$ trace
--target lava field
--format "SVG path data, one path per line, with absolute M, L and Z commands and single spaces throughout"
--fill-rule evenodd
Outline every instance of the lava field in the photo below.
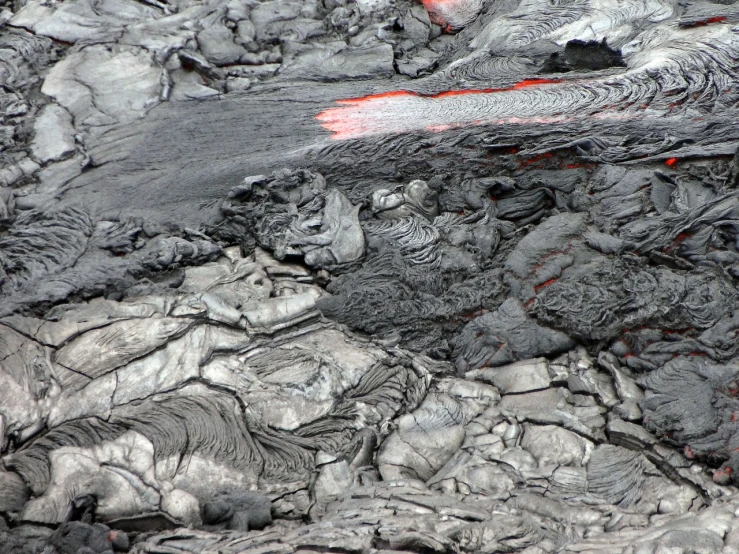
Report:
M 0 15 L 0 554 L 427 554 L 520 553 L 739 554 L 739 97 L 739 2 L 723 0 L 2 0 Z

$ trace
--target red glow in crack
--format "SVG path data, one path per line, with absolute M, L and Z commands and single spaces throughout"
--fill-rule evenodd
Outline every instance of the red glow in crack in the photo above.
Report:
M 680 26 L 685 28 L 706 26 L 712 24 L 724 22 L 727 18 L 724 16 L 715 16 L 707 19 L 681 23 Z
M 534 287 L 534 291 L 537 293 L 542 289 L 549 286 L 557 281 L 557 278 L 553 278 L 548 280 L 541 284 Z
M 667 335 L 678 334 L 682 334 L 690 332 L 694 330 L 694 328 L 690 327 L 691 328 L 679 329 L 666 329 L 662 331 L 663 333 Z M 686 234 L 686 237 L 683 238 L 683 241 L 688 236 L 690 236 Z M 678 237 L 680 236 L 679 234 Z
M 547 153 L 540 154 L 528 159 L 519 161 L 519 168 L 523 168 L 523 167 L 535 164 L 543 160 L 548 159 L 553 157 L 553 154 L 550 152 L 545 152 Z
M 432 23 L 442 26 L 446 32 L 449 32 L 453 29 L 444 21 L 443 16 L 438 12 L 450 9 L 454 9 L 454 5 L 459 3 L 459 1 L 451 0 L 423 0 L 421 2 L 428 13 Z
M 691 233 L 684 232 L 677 235 L 673 241 L 671 245 L 665 248 L 664 252 L 667 253 L 669 252 L 681 243 L 691 236 Z
M 719 484 L 729 484 L 730 478 L 732 471 L 730 467 L 725 468 L 716 470 L 713 475 L 713 481 Z
M 671 168 L 674 168 L 677 164 L 679 162 L 679 158 L 675 157 L 673 157 L 665 160 L 665 165 L 666 165 Z

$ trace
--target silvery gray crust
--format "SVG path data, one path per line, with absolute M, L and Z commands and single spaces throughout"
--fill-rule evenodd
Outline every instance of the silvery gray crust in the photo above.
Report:
M 0 8 L 0 554 L 252 554 L 667 553 L 739 553 L 739 238 L 739 5 L 726 0 L 420 0 L 15 0 Z

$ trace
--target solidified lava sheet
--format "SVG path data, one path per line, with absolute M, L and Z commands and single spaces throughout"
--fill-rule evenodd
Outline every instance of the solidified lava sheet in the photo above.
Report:
M 0 554 L 266 554 L 739 553 L 739 5 L 731 0 L 15 0 L 0 7 Z

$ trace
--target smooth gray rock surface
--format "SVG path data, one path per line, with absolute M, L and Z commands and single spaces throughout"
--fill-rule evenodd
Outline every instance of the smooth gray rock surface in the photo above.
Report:
M 34 124 L 34 138 L 30 146 L 32 155 L 41 163 L 58 160 L 68 156 L 75 151 L 75 141 L 74 137 L 75 131 L 70 114 L 60 106 L 53 104 L 48 104 L 38 116 Z

